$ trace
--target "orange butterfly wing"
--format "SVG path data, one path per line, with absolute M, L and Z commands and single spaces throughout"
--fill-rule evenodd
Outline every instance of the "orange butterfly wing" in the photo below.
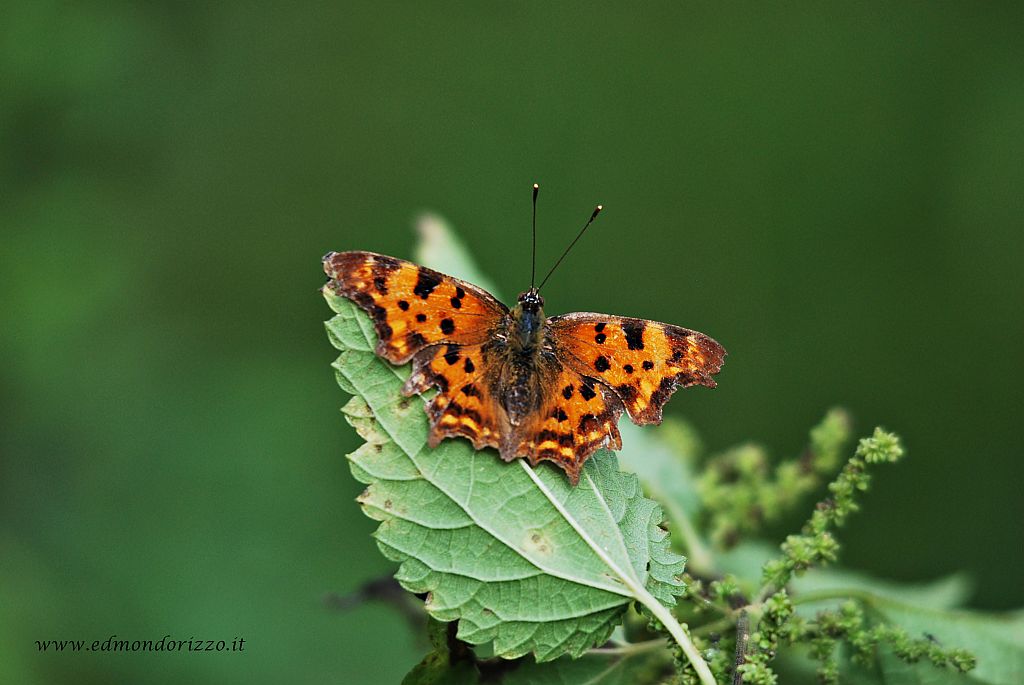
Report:
M 425 347 L 444 343 L 479 344 L 488 341 L 493 328 L 508 314 L 507 308 L 485 291 L 471 284 L 410 262 L 374 253 L 353 251 L 340 253 L 330 252 L 323 259 L 325 271 L 331 280 L 327 285 L 337 293 L 352 300 L 370 315 L 379 339 L 376 353 L 396 364 L 403 364 Z
M 507 308 L 488 293 L 476 286 L 407 261 L 368 252 L 332 252 L 323 257 L 324 269 L 331 280 L 326 287 L 352 300 L 371 316 L 378 336 L 377 354 L 398 365 L 413 359 L 413 371 L 402 390 L 408 396 L 436 386 L 440 392 L 426 405 L 431 427 L 429 440 L 432 447 L 445 437 L 463 436 L 470 439 L 477 450 L 485 446 L 499 446 L 499 437 L 504 433 L 499 408 L 484 377 L 487 370 L 483 347 L 508 314 Z
M 425 348 L 413 357 L 413 371 L 403 388 L 403 393 L 408 396 L 436 386 L 439 391 L 426 408 L 431 427 L 427 442 L 434 448 L 444 437 L 464 436 L 472 442 L 474 449 L 480 449 L 486 446 L 501 447 L 501 437 L 507 433 L 508 427 L 501 409 L 491 392 L 487 377 L 488 369 L 484 345 L 466 345 L 449 344 Z
M 547 323 L 558 355 L 563 364 L 579 373 L 593 377 L 618 396 L 633 422 L 639 425 L 661 423 L 662 408 L 677 388 L 695 385 L 717 386 L 712 377 L 721 369 L 726 353 L 721 344 L 701 333 L 672 325 L 639 319 L 591 313 L 573 313 L 550 318 Z

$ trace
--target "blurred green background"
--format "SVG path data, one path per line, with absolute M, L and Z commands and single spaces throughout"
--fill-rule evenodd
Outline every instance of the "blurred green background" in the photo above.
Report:
M 621 3 L 575 9 L 532 3 L 429 4 L 125 2 L 14 2 L 0 8 L 0 285 L 3 301 L 0 465 L 0 681 L 22 683 L 395 682 L 423 653 L 394 612 L 373 604 L 340 614 L 323 607 L 325 592 L 344 593 L 392 569 L 374 546 L 343 456 L 357 441 L 336 410 L 346 400 L 331 378 L 319 257 L 327 250 L 368 249 L 409 258 L 412 217 L 425 208 L 446 216 L 506 295 L 529 285 L 529 184 L 541 182 L 539 271 L 551 263 L 598 201 L 607 211 L 545 289 L 549 311 L 594 310 L 648 317 L 697 328 L 721 340 L 731 353 L 716 390 L 680 393 L 667 412 L 693 420 L 711 449 L 754 438 L 784 456 L 801 450 L 808 427 L 837 402 L 852 410 L 861 434 L 879 422 L 905 436 L 911 459 L 882 476 L 843 535 L 847 565 L 891 578 L 915 581 L 965 568 L 977 581 L 974 606 L 995 609 L 1024 605 L 1019 415 L 1024 384 L 1024 234 L 1024 9 L 1016 2 L 697 7 L 658 3 L 637 11 Z M 124 639 L 247 639 L 243 654 L 36 654 L 35 639 L 105 639 L 113 633 Z

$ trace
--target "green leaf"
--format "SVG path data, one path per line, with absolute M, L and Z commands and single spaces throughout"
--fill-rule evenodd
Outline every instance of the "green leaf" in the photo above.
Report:
M 836 567 L 825 569 L 812 569 L 790 583 L 794 597 L 799 598 L 816 593 L 827 593 L 832 595 L 854 597 L 867 593 L 875 597 L 889 599 L 920 607 L 935 609 L 951 609 L 961 606 L 969 598 L 973 584 L 965 573 L 958 573 L 924 583 L 900 583 L 875 578 L 864 574 Z M 818 608 L 816 603 L 804 604 L 808 609 Z
M 788 586 L 801 608 L 807 608 L 811 612 L 825 606 L 832 606 L 846 599 L 863 596 L 888 598 L 923 607 L 935 609 L 951 609 L 961 606 L 969 598 L 973 585 L 966 573 L 957 573 L 934 580 L 915 583 L 896 582 L 877 578 L 839 567 L 809 569 L 804 575 L 794 578 Z M 718 554 L 717 559 L 721 571 L 736 575 L 742 580 L 753 581 L 759 579 L 764 563 L 777 554 L 777 547 L 763 540 L 749 540 L 741 543 L 732 549 Z M 827 600 L 808 602 L 806 596 L 813 594 L 828 596 Z
M 898 685 L 924 683 L 984 683 L 992 685 L 1019 685 L 1024 682 L 1024 616 L 1020 612 L 1006 616 L 988 615 L 976 612 L 932 610 L 887 598 L 881 598 L 866 604 L 870 615 L 903 628 L 914 637 L 931 636 L 945 647 L 956 647 L 968 650 L 977 658 L 977 667 L 967 674 L 959 674 L 950 669 L 940 669 L 926 663 L 908 665 L 886 649 L 880 654 L 878 666 L 885 678 L 884 682 Z
M 395 367 L 373 354 L 374 337 L 369 319 L 349 301 L 327 293 L 327 301 L 337 314 L 327 325 L 330 338 L 341 354 L 334 366 L 340 387 L 356 395 L 342 411 L 367 443 L 350 455 L 354 476 L 370 485 L 359 499 L 367 515 L 382 522 L 374 534 L 383 553 L 401 564 L 395 578 L 412 592 L 429 593 L 425 608 L 440 621 L 458 621 L 458 638 L 473 644 L 493 642 L 494 654 L 508 658 L 533 652 L 541 662 L 567 653 L 576 656 L 606 640 L 623 609 L 634 599 L 672 620 L 657 604 L 671 606 L 683 588 L 678 578 L 685 559 L 670 551 L 659 505 L 643 497 L 636 476 L 619 472 L 614 456 L 604 451 L 588 460 L 578 487 L 571 487 L 562 473 L 546 465 L 534 471 L 522 459 L 506 465 L 493 450 L 475 451 L 465 440 L 446 440 L 433 450 L 426 445 L 428 425 L 421 398 L 404 398 L 399 391 L 408 369 Z
M 853 662 L 845 653 L 840 665 L 841 683 L 851 685 L 974 685 L 981 683 L 988 685 L 1018 685 L 1024 682 L 1024 615 L 1019 612 L 1002 616 L 971 612 L 930 610 L 883 598 L 866 604 L 870 619 L 902 627 L 914 638 L 932 636 L 942 648 L 959 647 L 967 650 L 977 657 L 977 666 L 967 673 L 961 673 L 950 667 L 940 668 L 922 659 L 912 664 L 899 658 L 890 646 L 881 646 L 874 661 L 867 665 Z M 780 665 L 786 677 L 785 682 L 814 683 L 813 673 L 816 663 L 788 649 Z

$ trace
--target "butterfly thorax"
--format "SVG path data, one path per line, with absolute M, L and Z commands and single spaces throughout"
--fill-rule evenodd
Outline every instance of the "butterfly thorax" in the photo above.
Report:
M 544 326 L 543 299 L 536 290 L 532 289 L 521 294 L 511 314 L 513 330 L 509 342 L 513 351 L 528 356 L 533 356 L 539 349 L 544 341 Z

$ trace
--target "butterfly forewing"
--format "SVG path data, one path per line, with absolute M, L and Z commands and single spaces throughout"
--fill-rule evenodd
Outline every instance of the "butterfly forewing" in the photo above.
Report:
M 580 374 L 592 376 L 617 394 L 632 420 L 639 425 L 661 422 L 663 406 L 677 388 L 695 385 L 716 386 L 712 376 L 719 371 L 724 361 L 725 351 L 717 342 L 702 333 L 667 324 L 639 319 L 592 313 L 572 313 L 548 319 L 549 333 L 563 363 Z
M 507 314 L 507 308 L 484 290 L 465 282 L 410 262 L 374 253 L 353 251 L 327 254 L 323 259 L 325 272 L 332 280 L 328 285 L 338 294 L 350 298 L 371 316 L 379 339 L 376 353 L 397 364 L 405 363 L 417 352 L 427 346 L 443 343 L 478 344 L 487 341 L 495 325 Z

